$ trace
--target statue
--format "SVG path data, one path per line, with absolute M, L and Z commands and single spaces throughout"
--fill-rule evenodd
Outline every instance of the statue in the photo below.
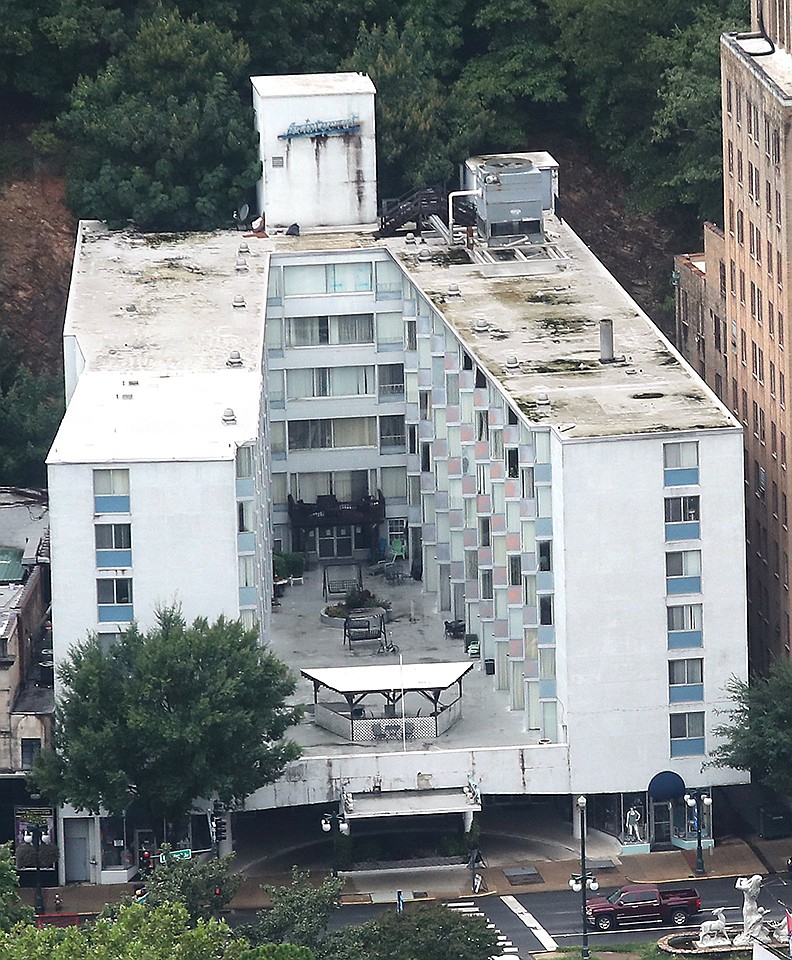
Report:
M 743 932 L 737 935 L 733 942 L 735 946 L 751 946 L 756 942 L 769 943 L 771 939 L 771 934 L 764 917 L 770 911 L 758 906 L 757 901 L 761 886 L 762 878 L 759 874 L 751 877 L 741 877 L 737 879 L 735 887 L 743 892 Z
M 700 927 L 698 939 L 695 944 L 697 948 L 705 948 L 717 946 L 729 946 L 731 942 L 727 932 L 724 908 L 720 907 L 712 910 L 713 915 L 718 919 L 703 922 Z
M 626 839 L 630 842 L 642 842 L 638 824 L 641 819 L 641 815 L 637 807 L 631 806 L 627 812 L 625 825 L 626 831 Z

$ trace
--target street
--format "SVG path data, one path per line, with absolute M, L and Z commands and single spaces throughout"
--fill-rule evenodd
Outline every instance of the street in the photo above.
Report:
M 520 957 L 561 947 L 579 946 L 581 942 L 581 906 L 579 894 L 555 891 L 502 896 L 470 897 L 465 904 L 474 904 L 518 949 Z M 689 926 L 682 928 L 658 925 L 636 926 L 605 932 L 589 930 L 589 941 L 592 947 L 619 946 L 632 942 L 651 942 L 677 930 L 695 930 L 705 920 L 711 919 L 711 909 L 724 906 L 728 925 L 742 923 L 742 895 L 735 890 L 735 878 L 705 879 L 663 885 L 663 889 L 694 885 L 701 895 L 702 911 Z M 759 904 L 772 911 L 770 919 L 776 919 L 784 914 L 779 902 L 792 906 L 792 886 L 779 874 L 765 878 L 759 900 Z M 330 924 L 333 928 L 367 922 L 385 910 L 395 909 L 395 905 L 346 905 L 335 913 Z M 607 894 L 613 889 L 605 882 L 602 889 Z

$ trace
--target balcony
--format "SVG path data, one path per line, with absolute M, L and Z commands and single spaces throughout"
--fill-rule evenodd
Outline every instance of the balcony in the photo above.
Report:
M 296 527 L 308 529 L 320 526 L 380 524 L 385 518 L 385 501 L 381 491 L 377 491 L 376 496 L 366 496 L 355 501 L 338 501 L 334 495 L 319 496 L 314 504 L 295 500 L 289 494 L 288 503 L 289 521 Z

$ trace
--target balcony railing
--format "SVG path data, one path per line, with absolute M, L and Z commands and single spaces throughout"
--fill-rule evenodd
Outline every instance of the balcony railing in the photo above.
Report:
M 381 491 L 377 491 L 376 496 L 367 496 L 355 501 L 339 501 L 333 495 L 319 496 L 315 503 L 296 501 L 289 494 L 288 503 L 288 510 L 291 523 L 299 527 L 306 528 L 338 524 L 345 525 L 378 524 L 385 520 L 385 501 Z

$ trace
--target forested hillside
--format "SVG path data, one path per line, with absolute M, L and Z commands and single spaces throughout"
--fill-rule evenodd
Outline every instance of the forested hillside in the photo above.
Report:
M 5 0 L 0 27 L 0 217 L 19 209 L 19 220 L 0 233 L 0 327 L 20 346 L 20 356 L 7 355 L 0 383 L 0 483 L 25 482 L 14 464 L 40 456 L 57 409 L 43 380 L 33 391 L 47 406 L 35 416 L 39 438 L 35 450 L 5 452 L 18 401 L 22 371 L 54 374 L 68 267 L 70 219 L 60 201 L 62 183 L 72 216 L 101 218 L 116 226 L 132 221 L 144 229 L 196 229 L 230 225 L 233 208 L 252 196 L 258 172 L 249 75 L 345 70 L 367 71 L 376 84 L 380 190 L 382 197 L 431 182 L 455 183 L 457 163 L 473 152 L 548 149 L 560 160 L 566 218 L 659 323 L 671 256 L 679 246 L 696 245 L 700 220 L 722 218 L 718 46 L 720 32 L 748 27 L 748 0 L 341 0 L 64 0 Z M 40 222 L 20 243 L 25 217 Z M 15 257 L 26 250 L 23 277 Z

